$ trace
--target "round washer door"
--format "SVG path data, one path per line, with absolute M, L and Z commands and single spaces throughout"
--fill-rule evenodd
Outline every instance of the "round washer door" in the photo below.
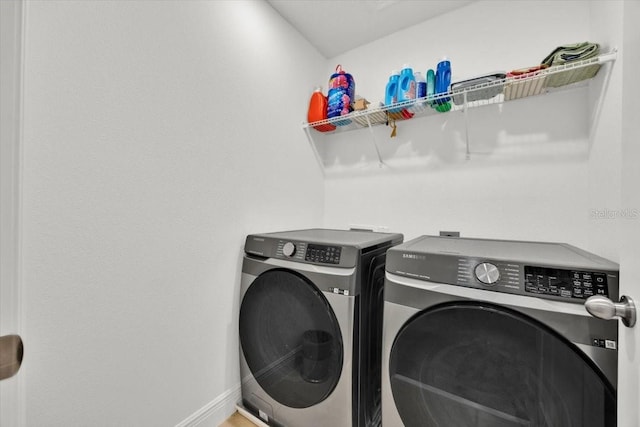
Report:
M 274 399 L 284 405 L 294 408 L 304 408 L 312 406 L 326 399 L 336 386 L 342 370 L 343 350 L 342 338 L 336 317 L 327 300 L 319 289 L 303 276 L 292 271 L 276 269 L 265 272 L 258 276 L 247 290 L 241 303 L 239 325 L 241 346 L 246 361 L 253 375 L 261 387 Z
M 616 397 L 614 389 L 597 367 L 576 346 L 536 320 L 515 311 L 492 304 L 475 302 L 458 302 L 438 305 L 419 313 L 407 322 L 398 334 L 391 350 L 389 372 L 392 392 L 395 405 L 405 426 L 453 426 L 496 427 L 533 426 L 540 427 L 600 427 L 616 425 Z

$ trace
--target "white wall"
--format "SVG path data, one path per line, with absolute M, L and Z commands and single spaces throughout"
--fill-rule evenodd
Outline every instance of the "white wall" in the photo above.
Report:
M 590 151 L 589 164 L 588 192 L 590 208 L 599 212 L 616 211 L 621 208 L 621 145 L 622 123 L 623 65 L 627 49 L 621 49 L 621 54 L 612 71 L 611 80 L 602 103 L 602 114 L 596 124 L 592 138 L 593 143 Z M 590 20 L 593 39 L 606 40 L 613 46 L 623 48 L 623 1 L 592 2 Z M 599 215 L 590 215 L 588 225 L 590 246 L 597 249 L 601 255 L 619 261 L 619 241 L 610 237 L 616 235 L 619 224 L 617 220 Z
M 321 225 L 323 212 L 322 177 L 300 127 L 306 109 L 317 71 L 324 67 L 324 59 L 263 1 L 154 2 L 92 1 L 27 2 L 24 110 L 24 283 L 26 356 L 23 371 L 26 393 L 26 422 L 28 426 L 173 426 L 210 404 L 239 394 L 237 319 L 241 250 L 247 233 Z M 206 425 L 216 426 L 230 411 L 228 405 L 206 419 Z
M 623 21 L 624 34 L 623 43 L 624 54 L 623 65 L 622 124 L 622 146 L 621 153 L 622 173 L 621 200 L 620 209 L 633 212 L 637 215 L 622 220 L 619 231 L 621 274 L 621 293 L 635 298 L 637 308 L 640 298 L 640 225 L 640 192 L 638 188 L 640 181 L 640 169 L 637 162 L 640 157 L 640 125 L 637 113 L 640 109 L 640 84 L 638 78 L 638 70 L 640 70 L 640 38 L 640 1 L 626 1 L 624 6 Z M 625 328 L 620 332 L 621 340 L 620 365 L 623 373 L 620 377 L 620 382 L 624 392 L 619 395 L 620 403 L 627 411 L 624 425 L 633 426 L 640 426 L 640 323 L 632 329 Z
M 379 147 L 389 167 L 357 169 L 363 161 L 342 145 L 342 159 L 334 152 L 331 161 L 341 167 L 326 180 L 325 223 L 329 226 L 345 226 L 351 223 L 387 226 L 390 230 L 404 232 L 407 238 L 457 229 L 465 236 L 561 241 L 588 248 L 589 240 L 585 232 L 589 219 L 589 115 L 593 103 L 587 91 L 568 91 L 556 95 L 511 102 L 502 106 L 488 106 L 469 111 L 471 160 L 465 160 L 464 115 L 458 112 L 398 123 L 398 138 L 389 138 L 390 129 L 384 126 L 375 129 Z M 410 28 L 330 60 L 329 66 L 339 63 L 355 76 L 357 93 L 375 102 L 381 100 L 390 70 L 408 63 L 424 73 L 445 55 L 451 60 L 453 82 L 499 70 L 507 71 L 537 64 L 559 44 L 590 40 L 590 10 L 582 2 L 482 1 Z M 366 131 L 348 135 L 355 149 L 360 149 Z M 347 173 L 349 162 L 357 166 Z M 608 50 L 607 40 L 598 40 L 604 44 Z
M 0 267 L 0 336 L 22 333 L 20 321 L 20 296 L 18 260 L 19 256 L 19 195 L 17 191 L 20 174 L 19 164 L 21 93 L 21 58 L 22 10 L 21 3 L 16 1 L 1 1 L 0 6 Z M 0 381 L 0 426 L 19 424 L 21 375 Z

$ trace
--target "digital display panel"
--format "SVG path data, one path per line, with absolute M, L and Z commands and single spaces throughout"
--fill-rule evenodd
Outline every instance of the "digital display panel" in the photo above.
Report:
M 602 295 L 608 297 L 607 278 L 605 273 L 570 270 L 558 269 L 542 267 L 525 266 L 525 289 L 527 292 L 569 298 L 585 299 L 595 295 Z
M 323 263 L 328 264 L 339 264 L 340 262 L 341 248 L 334 246 L 328 246 L 312 244 L 308 244 L 305 259 L 306 261 Z

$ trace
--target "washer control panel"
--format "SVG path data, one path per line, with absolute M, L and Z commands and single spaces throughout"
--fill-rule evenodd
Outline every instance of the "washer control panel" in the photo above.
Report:
M 586 299 L 594 295 L 602 295 L 609 298 L 607 279 L 607 275 L 599 272 L 595 272 L 549 268 L 529 266 L 524 266 L 525 282 L 525 290 L 529 293 L 556 296 L 567 298 Z
M 244 247 L 245 256 L 266 259 L 270 258 L 276 260 L 320 266 L 325 269 L 316 272 L 331 273 L 343 275 L 344 271 L 333 270 L 336 268 L 344 269 L 359 267 L 364 254 L 372 252 L 381 253 L 394 244 L 400 243 L 403 235 L 397 234 L 374 233 L 370 232 L 321 229 L 304 230 L 259 234 L 252 234 L 247 236 Z M 276 263 L 284 268 L 296 268 L 289 264 Z M 306 267 L 300 267 L 306 271 L 317 271 Z
M 277 246 L 276 256 L 279 257 L 312 263 L 320 264 L 339 265 L 341 260 L 342 252 L 342 246 L 324 245 L 302 242 L 296 242 L 280 240 Z
M 335 246 L 329 246 L 314 244 L 308 244 L 305 259 L 306 261 L 327 264 L 334 264 L 336 265 L 340 263 L 341 251 L 341 247 Z

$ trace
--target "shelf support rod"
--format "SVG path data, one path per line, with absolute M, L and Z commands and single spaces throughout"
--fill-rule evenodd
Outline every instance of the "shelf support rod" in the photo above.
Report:
M 324 164 L 315 145 L 315 143 L 314 139 L 311 134 L 311 130 L 309 126 L 305 126 L 304 129 L 309 143 L 320 167 L 320 168 L 324 178 L 325 176 L 325 171 Z
M 468 112 L 468 106 L 467 95 L 469 94 L 465 90 L 463 94 L 464 98 L 463 105 L 463 110 L 465 125 L 465 131 L 466 153 L 466 160 L 470 160 L 471 156 L 470 155 L 470 146 L 469 135 Z
M 376 140 L 375 133 L 374 133 L 372 125 L 370 121 L 369 115 L 365 115 L 369 131 L 370 131 L 372 140 L 378 159 L 379 163 L 379 167 L 382 168 L 384 165 Z
M 598 57 L 599 62 L 604 70 L 605 75 L 603 79 L 604 80 L 597 95 L 595 108 L 590 110 L 591 115 L 590 119 L 589 140 L 591 146 L 594 140 L 595 132 L 602 110 L 603 102 L 607 92 L 612 73 L 613 63 L 617 56 L 617 47 L 608 54 Z M 589 90 L 593 89 L 593 85 L 589 85 Z

